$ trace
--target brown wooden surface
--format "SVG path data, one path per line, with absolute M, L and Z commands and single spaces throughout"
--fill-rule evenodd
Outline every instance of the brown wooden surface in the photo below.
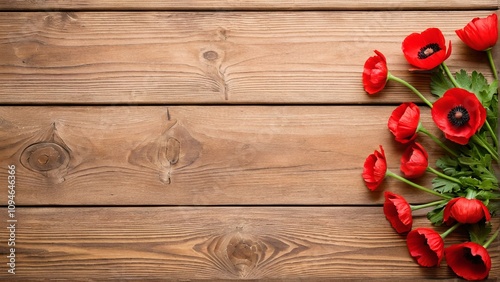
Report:
M 423 92 L 428 92 L 428 76 L 410 74 L 408 64 L 401 52 L 401 41 L 409 34 L 433 26 L 441 28 L 453 46 L 453 54 L 447 64 L 454 71 L 472 67 L 489 75 L 486 57 L 467 48 L 455 35 L 454 30 L 464 26 L 472 17 L 489 15 L 493 11 L 445 11 L 423 12 L 399 12 L 205 12 L 201 13 L 189 12 L 71 12 L 3 13 L 0 19 L 0 103 L 96 103 L 147 104 L 254 103 L 395 103 L 408 100 L 418 101 L 410 91 L 395 83 L 377 99 L 364 94 L 360 80 L 364 61 L 377 49 L 386 54 L 391 74 L 408 80 Z
M 309 10 L 314 9 L 323 10 L 399 10 L 414 9 L 418 10 L 469 9 L 498 9 L 498 0 L 478 0 L 472 1 L 450 0 L 427 1 L 411 0 L 402 1 L 392 0 L 367 0 L 355 1 L 333 0 L 316 0 L 312 1 L 304 0 L 249 0 L 239 1 L 235 0 L 231 1 L 223 0 L 146 0 L 142 1 L 124 0 L 74 0 L 70 1 L 48 0 L 39 1 L 35 0 L 5 0 L 0 2 L 0 9 L 9 10 L 48 10 L 57 9 L 80 10 Z
M 407 254 L 404 237 L 396 234 L 382 215 L 381 207 L 304 207 L 170 207 L 144 207 L 140 208 L 19 208 L 18 213 L 18 251 L 19 270 L 14 278 L 21 279 L 37 277 L 49 277 L 55 279 L 81 280 L 86 279 L 99 280 L 113 278 L 124 280 L 170 279 L 177 280 L 256 279 L 296 281 L 324 279 L 348 279 L 368 280 L 385 278 L 399 280 L 432 279 L 446 279 L 454 276 L 444 264 L 438 268 L 419 268 Z M 500 243 L 496 242 L 491 247 L 493 261 L 498 263 Z M 421 213 L 416 215 L 415 226 L 426 226 L 427 220 Z M 499 272 L 500 264 L 494 263 L 490 278 L 494 280 Z M 456 243 L 464 239 L 460 236 L 451 236 L 447 242 Z M 9 235 L 3 227 L 0 234 L 4 238 Z M 0 278 L 12 278 L 4 273 L 0 273 Z M 4 223 L 6 218 L 2 212 L 0 217 Z
M 396 234 L 385 219 L 381 207 L 384 189 L 404 194 L 413 204 L 435 199 L 390 179 L 376 192 L 367 191 L 360 176 L 364 159 L 382 144 L 386 150 L 390 168 L 398 173 L 399 158 L 404 147 L 395 143 L 387 128 L 387 119 L 396 105 L 404 101 L 418 101 L 413 93 L 393 82 L 378 97 L 369 97 L 362 89 L 361 74 L 364 61 L 377 49 L 387 56 L 391 73 L 410 81 L 430 98 L 428 74 L 411 74 L 401 52 L 401 41 L 409 34 L 432 26 L 439 27 L 453 44 L 453 53 L 447 63 L 451 69 L 474 68 L 492 78 L 483 53 L 470 51 L 453 33 L 475 17 L 498 13 L 498 1 L 355 1 L 333 0 L 228 1 L 214 0 L 167 1 L 93 0 L 60 1 L 0 1 L 0 179 L 3 183 L 0 218 L 0 281 L 66 280 L 71 281 L 135 280 L 210 281 L 249 279 L 272 281 L 319 281 L 456 280 L 455 276 L 446 266 L 430 269 L 420 267 L 408 256 L 404 237 Z M 8 248 L 7 165 L 16 165 L 16 275 L 7 274 Z M 494 263 L 488 280 L 495 281 L 500 277 L 500 244 L 498 238 L 489 249 Z M 418 138 L 429 150 L 432 162 L 442 153 L 425 135 Z M 415 227 L 430 226 L 422 211 L 416 213 Z M 422 110 L 424 125 L 436 133 L 426 108 Z M 459 234 L 452 234 L 446 244 L 465 240 Z M 500 224 L 498 216 L 491 221 L 497 229 Z M 495 60 L 500 57 L 498 46 L 494 48 Z M 419 182 L 428 186 L 428 176 Z
M 404 146 L 397 146 L 387 128 L 387 120 L 394 107 L 390 106 L 371 107 L 353 106 L 174 106 L 165 107 L 108 106 L 104 107 L 4 107 L 0 109 L 4 131 L 0 132 L 0 157 L 2 167 L 12 164 L 16 165 L 19 176 L 18 185 L 19 203 L 25 205 L 99 205 L 188 204 L 218 205 L 309 204 L 370 204 L 383 201 L 382 193 L 368 193 L 361 178 L 364 159 L 382 144 L 386 150 L 391 170 L 399 172 L 399 159 Z M 416 202 L 434 198 L 388 180 L 393 191 L 408 193 L 410 199 Z M 418 139 L 435 155 L 441 152 L 425 134 Z M 422 108 L 422 117 L 425 127 L 433 129 L 429 110 Z M 7 178 L 7 170 L 0 170 L 0 178 Z M 6 192 L 1 198 L 7 199 Z

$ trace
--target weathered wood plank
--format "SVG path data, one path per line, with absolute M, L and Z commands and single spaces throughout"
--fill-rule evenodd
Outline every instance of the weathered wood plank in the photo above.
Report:
M 4 271 L 0 272 L 0 278 L 35 279 L 69 279 L 73 281 L 109 279 L 158 279 L 177 280 L 226 279 L 275 279 L 297 281 L 333 278 L 340 279 L 345 278 L 362 280 L 381 279 L 390 277 L 404 280 L 427 279 L 452 279 L 454 275 L 444 264 L 438 268 L 423 268 L 418 266 L 408 254 L 404 237 L 396 234 L 385 219 L 381 207 L 310 207 L 306 208 L 238 207 L 191 208 L 181 207 L 138 207 L 134 208 L 19 208 L 16 212 L 16 236 L 15 240 L 16 276 L 11 275 Z M 497 240 L 489 248 L 493 263 L 489 278 L 493 281 L 500 277 L 500 245 Z M 0 233 L 2 254 L 6 254 L 9 229 L 1 228 Z M 414 227 L 429 226 L 427 219 L 421 214 L 415 217 Z M 446 244 L 458 243 L 466 238 L 458 233 L 446 238 Z M 6 212 L 0 214 L 1 222 L 6 222 Z M 498 227 L 499 218 L 493 218 L 494 227 Z M 2 256 L 3 270 L 7 258 Z
M 276 0 L 272 1 L 264 0 L 235 1 L 217 0 L 151 0 L 143 1 L 121 0 L 78 0 L 68 1 L 46 0 L 42 1 L 18 0 L 5 0 L 0 3 L 0 10 L 51 10 L 55 9 L 82 10 L 304 10 L 318 9 L 323 10 L 407 10 L 411 9 L 424 10 L 437 10 L 478 9 L 498 9 L 498 1 L 494 0 L 462 1 L 458 0 L 436 1 L 420 1 L 416 0 L 398 1 L 394 0 L 384 1 L 380 0 L 372 1 L 368 0 L 358 1 L 330 0 L 317 0 L 313 1 L 301 0 Z
M 383 201 L 382 192 L 369 193 L 360 177 L 365 158 L 382 144 L 386 149 L 390 168 L 395 172 L 399 172 L 399 158 L 405 146 L 398 146 L 387 128 L 387 120 L 394 107 L 384 106 L 204 106 L 142 107 L 126 106 L 88 107 L 0 107 L 0 168 L 12 164 L 17 166 L 19 205 L 141 205 L 146 204 L 189 205 L 250 204 L 255 205 L 276 204 L 363 204 Z M 406 193 L 413 202 L 429 199 L 426 194 L 389 180 L 385 188 Z M 425 145 L 434 159 L 442 151 L 423 135 L 419 140 Z M 434 130 L 428 109 L 422 110 L 422 123 L 430 130 Z M 7 169 L 1 169 L 0 178 L 6 179 Z M 6 192 L 1 198 L 6 199 Z
M 195 12 L 93 13 L 77 12 L 3 13 L 0 22 L 0 103 L 121 103 L 125 104 L 194 103 L 387 103 L 416 100 L 415 96 L 401 86 L 391 83 L 390 89 L 375 99 L 364 94 L 360 76 L 364 62 L 377 49 L 386 54 L 391 73 L 408 80 L 424 92 L 428 92 L 428 76 L 411 74 L 407 70 L 409 66 L 401 52 L 401 41 L 409 34 L 433 26 L 441 28 L 453 45 L 453 53 L 447 64 L 453 71 L 461 68 L 476 69 L 490 75 L 485 55 L 470 50 L 454 35 L 454 30 L 462 27 L 474 17 L 488 15 L 493 11 L 463 11 L 409 12 L 388 12 Z

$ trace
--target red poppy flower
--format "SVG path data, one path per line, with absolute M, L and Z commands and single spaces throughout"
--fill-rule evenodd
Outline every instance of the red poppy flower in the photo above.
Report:
M 444 242 L 440 234 L 432 229 L 428 228 L 418 228 L 409 232 L 407 236 L 407 246 L 411 256 L 415 258 L 418 264 L 425 267 L 429 267 L 438 266 L 443 258 L 444 248 Z
M 384 89 L 388 78 L 388 70 L 385 56 L 381 53 L 379 51 L 375 50 L 376 55 L 368 58 L 364 64 L 363 79 L 363 84 L 365 91 L 369 94 L 374 94 L 379 92 Z
M 434 103 L 431 111 L 432 117 L 435 123 L 444 133 L 446 138 L 461 145 L 467 144 L 469 140 L 482 126 L 486 119 L 486 111 L 479 100 L 477 99 L 476 95 L 466 90 L 459 88 L 451 88 L 445 92 L 443 96 Z
M 409 204 L 402 196 L 389 192 L 384 192 L 385 200 L 383 208 L 384 212 L 387 219 L 391 224 L 394 229 L 399 233 L 405 233 L 410 231 L 412 227 L 412 213 L 411 208 Z
M 368 189 L 374 191 L 383 181 L 385 177 L 387 170 L 387 164 L 384 149 L 380 145 L 380 152 L 376 150 L 373 154 L 370 154 L 366 159 L 364 164 L 364 168 L 362 176 Z
M 498 21 L 496 13 L 494 13 L 485 18 L 475 18 L 470 22 L 462 29 L 455 31 L 459 38 L 467 45 L 471 48 L 478 51 L 484 51 L 491 48 L 496 44 L 498 37 Z
M 410 102 L 406 102 L 397 107 L 392 113 L 388 121 L 388 127 L 395 137 L 395 140 L 401 143 L 405 144 L 409 142 L 414 140 L 417 136 L 417 130 L 419 125 L 420 119 L 420 111 L 419 107 L 415 104 Z
M 436 28 L 429 28 L 421 33 L 413 33 L 405 38 L 402 44 L 402 50 L 407 61 L 412 65 L 422 70 L 430 70 L 438 66 L 446 60 L 451 54 L 451 40 L 447 49 L 445 39 L 440 29 Z
M 404 175 L 408 178 L 416 178 L 422 176 L 426 172 L 428 165 L 428 154 L 421 144 L 415 142 L 411 145 L 406 148 L 401 158 L 401 164 L 400 169 Z
M 491 268 L 491 259 L 486 249 L 482 246 L 473 242 L 468 242 L 464 243 L 452 245 L 445 249 L 445 257 L 448 265 L 456 275 L 468 280 L 483 280 L 487 277 Z
M 478 222 L 484 218 L 490 222 L 491 216 L 488 209 L 480 200 L 476 199 L 468 199 L 464 197 L 458 197 L 449 201 L 445 207 L 443 216 L 443 220 L 448 223 L 454 220 L 461 223 L 466 224 L 473 224 Z

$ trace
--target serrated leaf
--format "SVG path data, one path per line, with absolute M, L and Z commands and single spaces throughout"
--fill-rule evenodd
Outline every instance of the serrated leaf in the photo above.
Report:
M 470 78 L 471 82 L 470 86 L 471 91 L 477 95 L 480 91 L 485 91 L 489 92 L 489 86 L 488 82 L 484 76 L 480 73 L 476 71 L 472 71 Z
M 493 190 L 498 187 L 498 183 L 495 184 L 493 180 L 489 179 L 485 179 L 487 180 L 483 180 L 479 186 L 478 184 L 478 187 L 480 190 L 489 191 Z
M 489 107 L 493 96 L 497 91 L 497 87 L 492 87 L 495 82 L 490 85 L 487 80 L 483 75 L 483 74 L 476 71 L 473 71 L 469 77 L 466 71 L 462 69 L 455 74 L 455 79 L 457 83 L 460 87 L 469 91 L 475 94 L 484 107 Z
M 432 94 L 438 97 L 442 97 L 445 92 L 449 89 L 454 87 L 452 83 L 445 75 L 440 68 L 438 71 L 434 72 L 431 78 L 430 88 Z
M 500 192 L 482 190 L 477 193 L 475 197 L 480 200 L 485 201 L 491 199 L 496 199 L 494 198 L 500 199 Z M 491 207 L 488 207 L 490 211 L 493 211 L 489 208 Z M 492 203 L 490 200 L 489 203 Z
M 471 177 L 462 177 L 459 179 L 462 184 L 465 190 L 467 186 L 468 187 L 472 187 L 473 188 L 479 186 L 481 183 L 481 181 L 475 178 Z
M 438 159 L 436 163 L 440 168 L 441 166 L 448 167 L 454 167 L 458 166 L 458 161 L 454 158 L 451 157 L 447 155 Z
M 459 167 L 459 163 L 456 159 L 452 158 L 449 156 L 443 156 L 436 161 L 436 166 L 442 170 L 445 174 L 450 176 L 454 175 L 458 173 L 457 168 Z
M 455 74 L 455 79 L 457 83 L 460 87 L 465 89 L 469 91 L 471 91 L 471 87 L 472 81 L 465 70 L 461 69 L 460 71 Z
M 498 80 L 496 80 L 492 82 L 489 86 L 489 90 L 488 90 L 491 94 L 492 95 L 493 95 L 498 92 Z
M 477 85 L 478 86 L 474 85 L 476 89 L 474 91 L 478 96 L 484 107 L 488 108 L 491 106 L 493 97 L 497 92 L 498 88 L 498 82 L 496 79 L 492 84 L 488 84 L 485 78 L 480 74 L 482 78 L 481 83 L 478 82 Z
M 472 166 L 477 165 L 482 163 L 478 160 L 472 157 L 468 156 L 463 156 L 465 157 L 459 157 L 458 160 L 461 164 L 469 166 Z M 476 152 L 475 154 L 477 154 Z
M 444 209 L 445 205 L 441 205 L 428 212 L 427 215 L 428 220 L 434 225 L 439 226 L 443 224 L 443 219 Z
M 432 184 L 433 190 L 434 190 L 441 193 L 451 193 L 459 191 L 461 187 L 458 183 L 442 178 L 437 177 L 432 180 Z

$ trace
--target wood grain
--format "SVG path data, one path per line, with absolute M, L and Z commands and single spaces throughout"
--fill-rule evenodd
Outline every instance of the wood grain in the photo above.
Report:
M 411 201 L 422 201 L 433 198 L 390 179 L 380 191 L 371 193 L 364 186 L 361 175 L 365 158 L 381 145 L 385 147 L 390 169 L 399 172 L 399 160 L 404 147 L 396 144 L 387 128 L 387 120 L 394 107 L 385 106 L 182 106 L 160 107 L 133 106 L 41 107 L 0 107 L 0 167 L 12 164 L 17 166 L 19 204 L 26 205 L 253 205 L 277 204 L 351 205 L 381 202 L 383 189 L 404 192 Z M 432 163 L 441 151 L 429 138 L 422 136 L 418 139 L 429 151 Z M 436 133 L 428 109 L 422 108 L 422 122 L 426 128 Z M 0 179 L 8 177 L 6 169 L 0 171 Z M 7 192 L 0 196 L 6 200 Z M 421 184 L 429 183 L 426 178 Z
M 452 70 L 477 69 L 492 78 L 484 54 L 469 50 L 453 33 L 474 18 L 500 12 L 498 0 L 458 1 L 433 1 L 255 0 L 237 1 L 215 0 L 74 0 L 0 0 L 0 168 L 0 180 L 7 180 L 7 165 L 16 165 L 16 276 L 7 273 L 9 228 L 7 209 L 0 213 L 0 264 L 0 281 L 64 280 L 69 281 L 226 281 L 258 279 L 264 281 L 372 281 L 405 280 L 409 281 L 456 280 L 456 276 L 444 264 L 436 269 L 420 268 L 408 255 L 404 237 L 394 232 L 384 217 L 381 206 L 385 189 L 402 194 L 412 203 L 421 203 L 436 199 L 388 178 L 378 192 L 368 192 L 360 176 L 365 157 L 383 144 L 391 170 L 398 173 L 399 157 L 405 147 L 395 143 L 387 128 L 387 119 L 397 103 L 418 100 L 410 91 L 392 82 L 377 98 L 366 95 L 361 86 L 362 63 L 377 49 L 387 55 L 390 73 L 407 80 L 429 96 L 429 74 L 412 74 L 401 52 L 401 42 L 408 34 L 439 26 L 453 46 L 453 53 L 447 63 Z M 493 265 L 488 281 L 497 281 L 500 275 L 500 242 L 498 238 L 489 248 Z M 442 151 L 422 135 L 418 140 L 428 149 L 432 164 Z M 429 226 L 424 211 L 415 212 L 414 227 Z M 423 109 L 423 125 L 435 133 L 427 108 Z M 446 245 L 466 240 L 465 235 L 451 234 Z M 0 193 L 0 204 L 6 205 L 8 193 Z M 500 226 L 499 216 L 492 218 L 494 229 Z M 499 62 L 500 48 L 494 47 L 494 57 Z M 429 186 L 430 176 L 417 181 Z
M 410 91 L 395 83 L 389 83 L 388 89 L 376 98 L 364 94 L 361 81 L 361 74 L 364 62 L 376 48 L 386 55 L 391 73 L 407 80 L 423 92 L 429 93 L 429 78 L 427 74 L 412 74 L 401 52 L 401 42 L 408 35 L 433 26 L 441 28 L 453 47 L 453 53 L 447 63 L 452 70 L 457 71 L 461 68 L 476 69 L 492 77 L 484 54 L 472 51 L 459 41 L 453 30 L 461 28 L 474 17 L 484 17 L 493 11 L 375 12 L 345 12 L 120 12 L 73 12 L 1 13 L 0 26 L 0 103 L 7 104 L 81 103 L 88 104 L 237 104 L 276 103 L 298 104 L 333 103 L 339 104 L 366 103 L 395 103 L 418 100 Z
M 299 281 L 316 281 L 320 279 L 355 279 L 362 281 L 391 277 L 403 280 L 452 279 L 455 275 L 443 264 L 438 268 L 423 268 L 418 266 L 407 253 L 405 237 L 396 234 L 385 219 L 381 207 L 319 207 L 315 208 L 231 207 L 204 207 L 200 208 L 178 207 L 139 207 L 135 208 L 19 208 L 16 214 L 16 277 L 0 271 L 0 278 L 33 279 L 68 279 L 73 281 L 110 279 L 117 280 L 182 280 L 253 279 Z M 489 248 L 493 264 L 489 279 L 494 282 L 500 275 L 500 246 L 498 238 Z M 460 230 L 445 239 L 447 245 L 463 241 L 464 237 Z M 415 214 L 414 227 L 429 226 L 427 219 L 421 214 Z M 7 245 L 3 238 L 8 238 L 8 229 L 0 228 L 2 254 Z M 6 222 L 6 213 L 0 213 L 1 222 Z M 499 223 L 498 217 L 493 222 L 496 228 Z M 446 230 L 440 227 L 439 232 Z
M 51 10 L 55 9 L 82 10 L 304 10 L 318 9 L 323 10 L 406 10 L 411 9 L 422 10 L 449 9 L 453 10 L 462 9 L 474 10 L 475 9 L 498 9 L 498 2 L 494 0 L 487 0 L 465 1 L 456 0 L 438 1 L 424 1 L 412 0 L 402 1 L 390 0 L 386 1 L 378 0 L 347 1 L 341 0 L 317 0 L 313 1 L 301 0 L 275 0 L 271 1 L 265 0 L 232 1 L 222 0 L 147 0 L 143 1 L 121 0 L 75 0 L 69 1 L 47 0 L 40 1 L 26 0 L 5 0 L 0 2 L 0 10 Z

